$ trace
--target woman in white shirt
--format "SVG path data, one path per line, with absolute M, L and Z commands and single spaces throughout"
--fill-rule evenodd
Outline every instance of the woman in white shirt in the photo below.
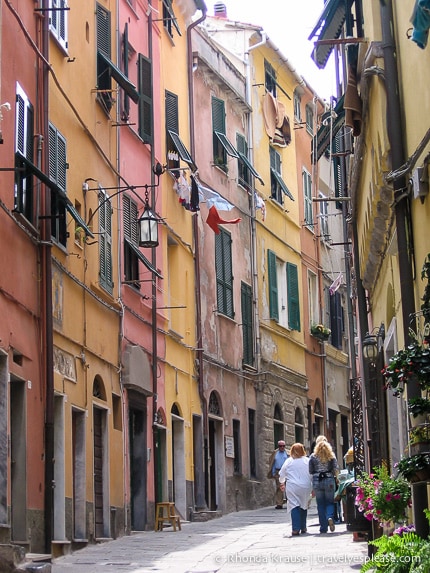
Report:
M 312 489 L 312 481 L 309 472 L 309 459 L 302 443 L 294 443 L 290 450 L 290 456 L 284 463 L 279 474 L 279 480 L 282 488 L 285 489 L 287 500 L 287 510 L 291 512 L 292 528 L 292 536 L 307 532 L 307 513 L 308 505 Z

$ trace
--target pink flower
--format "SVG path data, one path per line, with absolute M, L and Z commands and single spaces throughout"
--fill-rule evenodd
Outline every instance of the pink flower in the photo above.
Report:
M 387 493 L 385 497 L 386 502 L 387 501 L 391 501 L 393 498 L 393 497 L 391 493 Z M 394 499 L 397 499 L 401 496 L 398 497 Z

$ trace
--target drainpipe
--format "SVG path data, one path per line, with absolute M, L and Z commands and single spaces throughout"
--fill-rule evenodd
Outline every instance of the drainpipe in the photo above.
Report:
M 394 26 L 392 0 L 386 0 L 380 6 L 381 21 L 387 101 L 387 128 L 392 156 L 392 170 L 399 169 L 405 161 L 404 144 L 402 134 L 402 120 L 399 93 L 399 86 L 397 66 L 397 55 L 393 32 Z M 399 265 L 404 339 L 405 345 L 409 342 L 409 327 L 415 331 L 417 327 L 414 319 L 415 305 L 413 291 L 412 262 L 408 255 L 408 249 L 414 250 L 409 238 L 409 197 L 403 191 L 407 185 L 403 176 L 393 181 Z M 417 534 L 424 538 L 428 537 L 429 527 L 424 514 L 424 510 L 427 506 L 427 489 L 420 484 L 412 484 L 413 517 L 416 528 Z M 422 394 L 417 384 L 409 383 L 408 388 L 408 398 L 417 397 Z
M 42 269 L 42 291 L 44 295 L 43 322 L 44 338 L 43 343 L 45 347 L 41 355 L 45 357 L 46 393 L 45 416 L 45 498 L 44 502 L 45 522 L 45 552 L 51 555 L 51 542 L 53 535 L 53 498 L 54 476 L 54 388 L 53 365 L 53 328 L 52 305 L 52 270 L 51 247 L 51 220 L 47 218 L 42 221 L 41 229 L 42 241 L 41 247 Z M 42 76 L 43 109 L 42 130 L 45 142 L 44 151 L 44 164 L 46 169 L 48 165 L 48 127 L 49 123 L 48 106 L 49 74 L 48 65 L 44 62 L 49 62 L 49 19 L 45 16 L 42 20 L 42 51 L 44 58 Z M 51 214 L 50 191 L 45 187 L 45 192 L 42 198 L 42 207 L 45 215 Z M 42 4 L 46 15 L 49 8 L 49 0 L 43 0 Z
M 197 345 L 196 354 L 198 387 L 202 410 L 203 418 L 203 430 L 204 464 L 208 456 L 208 413 L 207 402 L 204 394 L 203 371 L 203 348 L 202 325 L 201 300 L 201 282 L 200 259 L 199 234 L 197 212 L 192 217 L 194 244 L 195 289 L 196 309 L 196 339 Z M 206 19 L 207 8 L 203 0 L 195 0 L 196 7 L 201 10 L 202 16 L 190 25 L 187 29 L 187 56 L 188 78 L 189 116 L 190 146 L 191 156 L 195 158 L 195 133 L 193 79 L 192 31 L 195 27 Z M 196 496 L 195 503 L 196 509 L 206 508 L 205 491 L 204 468 L 200 468 L 201 472 L 199 483 L 196 486 Z M 195 476 L 199 477 L 199 471 L 197 471 Z
M 392 169 L 395 170 L 402 166 L 405 161 L 404 144 L 402 129 L 402 122 L 397 64 L 397 51 L 395 43 L 393 30 L 394 28 L 392 0 L 388 0 L 380 3 L 380 7 L 385 76 L 387 104 L 387 130 L 391 149 L 392 163 Z M 404 340 L 406 345 L 409 340 L 409 327 L 416 331 L 416 322 L 411 320 L 415 312 L 415 300 L 411 295 L 414 291 L 412 268 L 412 262 L 407 251 L 414 249 L 410 239 L 409 226 L 409 196 L 401 197 L 407 184 L 403 176 L 394 180 L 393 184 L 395 200 L 395 209 L 401 294 Z M 408 384 L 408 394 L 411 386 Z
M 256 226 L 256 213 L 254 193 L 254 185 L 250 199 L 250 210 L 251 240 L 252 249 L 251 250 L 251 263 L 252 281 L 253 303 L 254 325 L 256 336 L 256 366 L 258 373 L 261 368 L 261 348 L 259 318 L 258 293 L 258 279 L 256 255 L 257 251 Z M 267 43 L 267 34 L 263 30 L 261 33 L 262 38 L 260 42 L 251 46 L 245 54 L 245 94 L 246 102 L 252 109 L 251 80 L 251 75 L 249 59 L 249 53 L 253 50 L 262 46 Z M 248 150 L 251 163 L 253 164 L 253 141 L 252 118 L 252 112 L 247 113 Z
M 152 305 L 151 309 L 152 331 L 152 390 L 153 394 L 152 401 L 152 441 L 153 453 L 152 457 L 154 486 L 154 508 L 157 501 L 163 501 L 157 499 L 157 483 L 158 477 L 157 458 L 156 454 L 158 446 L 158 433 L 156 424 L 158 405 L 158 385 L 157 381 L 158 359 L 157 330 L 157 291 L 156 278 L 153 276 L 152 285 Z M 155 162 L 154 140 L 150 146 L 151 170 L 151 206 L 155 211 L 155 174 L 152 168 Z M 152 63 L 153 54 L 152 43 L 153 39 L 152 28 L 152 0 L 149 0 L 148 29 L 148 58 Z M 151 248 L 151 262 L 154 268 L 156 268 L 156 247 Z M 151 129 L 152 137 L 154 137 L 154 114 L 151 114 Z

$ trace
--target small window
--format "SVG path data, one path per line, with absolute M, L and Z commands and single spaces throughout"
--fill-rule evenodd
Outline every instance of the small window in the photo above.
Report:
M 215 165 L 227 172 L 228 171 L 227 164 L 227 152 L 221 140 L 217 134 L 226 134 L 225 117 L 225 105 L 224 101 L 212 96 L 212 119 L 213 141 L 213 160 Z
M 243 363 L 252 366 L 254 362 L 253 318 L 252 307 L 252 287 L 242 282 L 241 287 L 241 302 L 242 324 L 243 355 Z
M 268 250 L 268 273 L 269 295 L 269 306 L 270 318 L 285 328 L 300 331 L 300 313 L 298 279 L 298 270 L 297 265 L 288 262 L 286 263 L 277 258 L 273 251 Z
M 67 151 L 66 140 L 52 124 L 49 124 L 49 177 L 66 196 L 67 192 L 66 185 L 67 155 Z M 66 209 L 64 197 L 60 197 L 55 190 L 51 190 L 51 235 L 54 241 L 66 247 L 67 239 Z
M 293 99 L 294 111 L 294 117 L 297 122 L 301 122 L 301 97 L 297 91 L 296 92 L 295 90 Z
M 100 285 L 106 289 L 111 294 L 113 290 L 112 259 L 112 207 L 110 198 L 107 195 L 104 189 L 100 187 L 99 192 L 99 239 Z
M 305 225 L 310 227 L 310 230 L 313 230 L 313 217 L 312 194 L 312 181 L 310 173 L 305 169 L 303 169 L 302 174 L 303 191 L 304 201 L 304 207 Z
M 215 261 L 216 275 L 217 297 L 217 310 L 221 313 L 232 318 L 234 317 L 233 300 L 233 283 L 232 260 L 232 242 L 231 235 L 220 227 L 220 233 L 215 236 Z
M 328 201 L 323 200 L 319 202 L 320 210 L 320 229 L 321 237 L 324 241 L 328 241 L 330 238 L 328 220 Z M 319 196 L 320 199 L 324 199 L 325 197 L 320 191 Z
M 22 214 L 28 221 L 33 222 L 34 218 L 33 189 L 33 180 L 32 173 L 28 166 L 28 162 L 33 162 L 33 107 L 24 91 L 18 83 L 16 89 L 15 142 L 15 167 L 17 168 L 15 175 L 14 210 Z
M 139 289 L 140 288 L 139 275 L 138 258 L 131 245 L 138 247 L 138 226 L 137 222 L 138 216 L 138 210 L 137 205 L 128 195 L 123 195 L 123 221 L 124 243 L 124 278 L 127 284 L 129 284 Z
M 51 33 L 55 36 L 60 45 L 67 51 L 68 46 L 67 39 L 68 25 L 68 11 L 67 0 L 50 0 L 49 25 Z
M 307 132 L 311 135 L 313 135 L 313 111 L 312 107 L 308 104 L 307 106 L 306 104 L 306 126 Z
M 282 177 L 281 170 L 281 156 L 274 148 L 270 147 L 269 149 L 270 153 L 271 182 L 271 198 L 278 202 L 281 205 L 283 205 L 283 195 L 286 195 L 290 200 L 294 201 L 294 197 L 289 190 Z
M 265 60 L 264 64 L 265 68 L 265 86 L 266 90 L 272 94 L 275 99 L 277 96 L 277 89 L 276 72 L 272 66 L 269 62 Z
M 171 37 L 173 37 L 173 28 L 175 28 L 177 32 L 180 36 L 182 35 L 172 6 L 172 0 L 163 0 L 163 23 L 166 30 Z

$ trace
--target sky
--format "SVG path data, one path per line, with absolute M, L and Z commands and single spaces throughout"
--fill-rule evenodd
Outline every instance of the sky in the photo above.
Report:
M 268 36 L 295 68 L 298 74 L 304 77 L 307 82 L 317 93 L 320 97 L 329 100 L 331 95 L 335 94 L 335 76 L 333 55 L 324 69 L 320 71 L 310 56 L 315 39 L 308 42 L 308 37 L 321 15 L 324 5 L 324 0 L 220 0 L 227 6 L 227 18 L 261 26 Z M 214 6 L 218 0 L 205 0 L 209 15 L 214 15 Z

